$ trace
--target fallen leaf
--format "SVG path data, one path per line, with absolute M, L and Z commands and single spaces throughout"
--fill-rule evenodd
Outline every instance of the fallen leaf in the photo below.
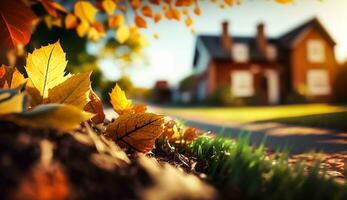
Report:
M 15 67 L 11 67 L 3 65 L 0 68 L 0 88 L 5 88 L 3 89 L 12 88 L 16 88 L 21 85 L 25 82 L 25 78 L 24 77 Z
M 30 52 L 27 58 L 26 69 L 28 76 L 30 84 L 37 89 L 42 97 L 44 98 L 48 97 L 48 90 L 58 85 L 66 80 L 64 76 L 67 62 L 65 58 L 65 54 L 59 42 L 42 47 L 39 49 L 35 49 L 32 54 Z
M 20 44 L 24 45 L 28 43 L 30 39 L 32 32 L 32 22 L 36 17 L 29 7 L 25 5 L 22 1 L 18 0 L 1 0 L 0 3 L 0 43 L 3 47 L 8 48 L 14 48 Z
M 33 127 L 36 128 L 51 128 L 63 131 L 73 130 L 79 127 L 81 122 L 83 122 L 93 117 L 93 114 L 85 112 L 82 110 L 71 105 L 65 104 L 43 104 L 45 105 L 40 105 L 26 112 L 16 114 L 8 115 L 4 119 L 11 121 L 20 125 Z
M 192 141 L 193 140 L 198 137 L 198 130 L 196 128 L 190 127 L 188 128 L 184 131 L 183 136 L 184 141 L 188 143 Z
M 106 130 L 107 136 L 112 139 L 122 147 L 128 147 L 140 152 L 147 152 L 151 151 L 154 147 L 155 140 L 162 134 L 163 129 L 162 125 L 164 121 L 163 116 L 158 115 L 151 113 L 138 113 L 132 114 L 128 113 L 118 117 L 113 123 L 109 124 Z
M 90 100 L 86 106 L 85 106 L 84 110 L 91 113 L 95 114 L 95 115 L 91 120 L 95 123 L 97 124 L 102 123 L 104 122 L 105 116 L 102 102 L 99 97 L 98 97 L 95 93 L 91 88 L 89 95 Z
M 0 115 L 14 113 L 19 113 L 24 111 L 26 107 L 26 97 L 25 93 L 19 93 L 18 89 L 0 89 Z
M 69 182 L 67 177 L 62 167 L 56 164 L 53 164 L 48 168 L 41 165 L 36 165 L 28 174 L 23 177 L 19 183 L 15 193 L 13 195 L 14 199 L 41 200 L 63 200 L 68 199 L 70 190 L 69 189 Z
M 132 108 L 132 110 L 136 113 L 142 113 L 146 112 L 147 108 L 147 106 L 143 104 L 135 104 Z
M 120 115 L 125 114 L 123 113 L 129 112 L 130 109 L 131 111 L 132 105 L 132 101 L 128 99 L 127 98 L 124 91 L 116 84 L 116 85 L 109 94 L 110 98 L 110 101 L 112 105 L 114 110 Z
M 83 109 L 85 106 L 89 101 L 90 82 L 90 78 L 91 72 L 86 72 L 88 73 L 82 73 L 74 75 L 70 77 L 65 81 L 58 85 L 48 90 L 48 102 L 51 103 L 69 104 L 77 107 L 81 109 Z

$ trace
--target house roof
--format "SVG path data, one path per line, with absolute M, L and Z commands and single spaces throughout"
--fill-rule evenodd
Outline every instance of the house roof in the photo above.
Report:
M 324 27 L 317 18 L 312 18 L 314 19 L 309 20 L 306 22 L 288 32 L 283 35 L 279 37 L 279 42 L 285 47 L 291 48 L 300 36 L 305 33 L 305 32 L 311 28 L 314 28 L 322 34 L 333 47 L 336 43 L 334 40 Z
M 308 30 L 311 28 L 314 28 L 320 32 L 327 40 L 333 47 L 336 44 L 334 40 L 316 17 L 310 20 L 297 27 L 277 38 L 267 38 L 268 42 L 280 48 L 290 48 L 294 46 L 296 41 Z M 230 59 L 230 53 L 224 50 L 221 39 L 220 35 L 200 35 L 196 38 L 201 41 L 206 47 L 210 55 L 215 59 Z M 247 37 L 233 36 L 232 39 L 234 43 L 244 43 L 248 44 L 250 51 L 250 60 L 264 60 L 264 55 L 259 52 L 256 46 L 256 37 Z
M 209 53 L 213 58 L 220 59 L 230 59 L 230 52 L 224 50 L 220 36 L 215 36 L 201 35 L 197 37 L 205 44 Z M 237 37 L 232 37 L 233 42 L 236 43 L 241 43 L 246 44 L 249 46 L 250 52 L 250 59 L 256 60 L 260 60 L 263 59 L 263 54 L 262 54 L 257 50 L 256 45 L 256 38 L 252 37 L 243 37 L 235 36 Z M 276 45 L 277 41 L 276 39 L 272 38 L 267 38 L 269 43 L 272 44 Z

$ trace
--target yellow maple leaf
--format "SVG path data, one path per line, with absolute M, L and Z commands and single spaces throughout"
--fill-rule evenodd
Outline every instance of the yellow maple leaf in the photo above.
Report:
M 123 44 L 125 41 L 129 39 L 130 35 L 130 31 L 128 27 L 129 26 L 123 25 L 121 25 L 117 30 L 115 35 L 117 39 L 119 42 L 119 43 Z
M 62 83 L 56 86 L 48 91 L 48 101 L 51 103 L 55 103 L 68 104 L 73 105 L 79 108 L 83 109 L 86 104 L 87 104 L 89 100 L 90 84 L 90 76 L 91 72 L 87 72 L 89 73 L 83 73 L 77 74 L 72 76 Z
M 33 53 L 28 55 L 26 66 L 26 70 L 28 75 L 29 81 L 32 86 L 37 89 L 41 96 L 44 98 L 48 97 L 48 90 L 58 85 L 66 80 L 64 76 L 67 62 L 65 58 L 65 54 L 58 40 L 56 43 L 45 46 L 39 49 L 35 49 Z
M 113 123 L 109 124 L 106 130 L 107 136 L 114 140 L 122 147 L 128 147 L 140 152 L 149 152 L 154 148 L 155 140 L 162 134 L 164 121 L 163 116 L 158 115 L 151 113 L 137 113 L 133 114 L 131 113 L 127 113 L 117 118 Z
M 110 100 L 114 110 L 120 115 L 121 115 L 131 110 L 132 106 L 132 101 L 128 99 L 127 98 L 124 91 L 118 86 L 118 83 L 112 90 L 110 94 L 109 92 Z
M 88 23 L 92 23 L 95 21 L 95 17 L 97 12 L 97 10 L 93 5 L 93 4 L 87 1 L 77 1 L 74 6 L 74 11 L 75 15 L 81 19 L 81 21 L 87 21 Z

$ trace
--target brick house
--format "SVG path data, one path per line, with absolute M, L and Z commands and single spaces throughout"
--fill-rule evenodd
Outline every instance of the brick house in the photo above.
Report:
M 231 36 L 228 30 L 228 22 L 222 22 L 222 34 L 217 36 L 205 35 L 200 35 L 197 37 L 195 50 L 193 67 L 197 75 L 197 80 L 195 93 L 198 100 L 203 100 L 213 95 L 216 89 L 221 86 L 229 86 L 232 96 L 236 98 L 247 98 L 252 97 L 261 92 L 264 97 L 264 104 L 274 104 L 285 103 L 286 98 L 293 93 L 299 93 L 307 98 L 310 102 L 326 102 L 330 100 L 332 95 L 332 86 L 334 81 L 337 68 L 337 64 L 334 51 L 335 41 L 330 35 L 316 17 L 293 29 L 279 37 L 275 38 L 266 37 L 265 30 L 265 25 L 261 22 L 257 27 L 255 37 Z

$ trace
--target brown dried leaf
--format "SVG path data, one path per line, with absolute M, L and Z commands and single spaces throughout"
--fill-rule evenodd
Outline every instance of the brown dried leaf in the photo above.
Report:
M 84 110 L 91 113 L 96 114 L 91 120 L 95 123 L 97 124 L 102 123 L 104 122 L 105 116 L 102 102 L 99 97 L 95 94 L 95 93 L 91 88 L 89 95 L 90 100 L 86 106 L 85 106 Z
M 106 132 L 107 136 L 114 140 L 122 147 L 129 147 L 137 151 L 142 152 L 147 152 L 151 151 L 154 147 L 155 140 L 162 134 L 163 129 L 162 125 L 164 121 L 163 116 L 158 115 L 151 113 L 136 113 L 134 114 L 128 113 L 120 116 L 112 123 L 107 127 Z

